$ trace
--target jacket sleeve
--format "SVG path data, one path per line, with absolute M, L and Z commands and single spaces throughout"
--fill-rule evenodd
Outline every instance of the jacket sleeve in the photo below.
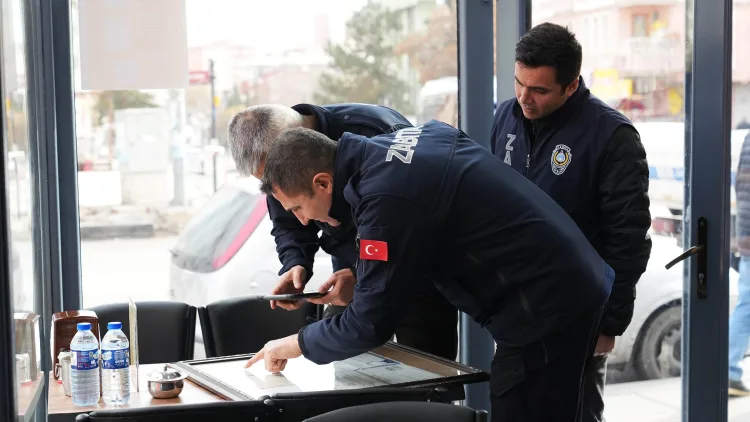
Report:
M 418 288 L 416 275 L 423 273 L 432 245 L 432 233 L 416 211 L 416 206 L 406 201 L 390 197 L 370 199 L 360 205 L 357 218 L 360 255 L 357 265 L 357 281 L 353 299 L 343 313 L 306 326 L 299 332 L 298 341 L 305 358 L 319 364 L 346 359 L 366 352 L 385 343 L 393 334 L 397 325 L 412 302 Z M 366 259 L 365 248 L 383 260 Z M 375 246 L 367 246 L 367 241 L 376 241 Z
M 615 272 L 615 280 L 600 331 L 603 335 L 620 336 L 628 326 L 632 318 L 636 293 L 636 284 L 642 274 L 646 270 L 651 251 L 651 240 L 648 233 L 651 223 L 648 192 L 649 173 L 645 149 L 635 128 L 623 124 L 613 134 L 600 170 L 600 180 L 598 191 L 602 225 L 601 242 L 598 242 L 600 254 Z
M 279 275 L 283 274 L 293 267 L 299 265 L 306 269 L 308 280 L 312 275 L 312 271 L 315 254 L 319 248 L 318 227 L 312 222 L 306 226 L 302 225 L 295 215 L 287 210 L 271 195 L 267 195 L 268 212 L 273 224 L 272 234 L 275 240 L 277 253 L 282 266 Z
M 336 272 L 344 269 L 348 269 L 352 268 L 351 266 L 347 266 L 343 260 L 332 255 L 331 254 L 332 265 L 333 271 Z

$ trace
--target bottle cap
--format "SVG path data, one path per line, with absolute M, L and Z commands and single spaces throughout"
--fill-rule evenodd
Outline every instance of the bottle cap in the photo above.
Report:
M 107 326 L 108 330 L 118 330 L 122 328 L 122 323 L 120 322 L 109 322 Z
M 83 331 L 90 330 L 91 328 L 91 324 L 87 322 L 83 322 L 85 323 L 79 323 L 77 324 L 77 328 L 79 331 Z

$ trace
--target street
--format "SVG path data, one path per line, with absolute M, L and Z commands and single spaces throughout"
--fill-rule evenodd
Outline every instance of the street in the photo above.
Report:
M 130 296 L 133 300 L 168 300 L 170 254 L 169 249 L 175 244 L 176 236 L 141 239 L 118 239 L 95 241 L 83 241 L 81 245 L 81 260 L 83 307 L 90 307 L 113 302 L 126 302 Z M 30 278 L 33 274 L 32 259 L 32 250 L 29 241 L 22 241 L 18 244 L 24 280 L 24 287 L 31 288 Z

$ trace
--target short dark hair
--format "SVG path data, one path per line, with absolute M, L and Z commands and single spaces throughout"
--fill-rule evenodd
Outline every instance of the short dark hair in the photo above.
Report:
M 527 67 L 534 68 L 546 66 L 553 67 L 556 72 L 556 82 L 563 87 L 567 87 L 571 83 L 580 75 L 582 60 L 582 47 L 572 32 L 565 27 L 555 24 L 546 22 L 536 26 L 523 35 L 516 45 L 515 54 L 515 61 Z
M 294 128 L 282 132 L 274 143 L 269 146 L 266 158 L 264 172 L 262 179 L 261 191 L 266 194 L 272 194 L 274 189 L 278 189 L 288 195 L 312 194 L 312 180 L 315 174 L 324 172 L 333 173 L 337 144 L 326 136 L 313 130 L 304 128 Z

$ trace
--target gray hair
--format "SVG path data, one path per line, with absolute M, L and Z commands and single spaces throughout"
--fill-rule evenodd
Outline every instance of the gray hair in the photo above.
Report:
M 252 106 L 236 114 L 231 120 L 228 126 L 228 145 L 239 173 L 243 176 L 255 175 L 266 158 L 266 154 L 269 148 L 284 130 L 301 126 L 303 122 L 303 116 L 290 107 L 274 104 Z
M 287 195 L 312 194 L 312 181 L 314 176 L 319 173 L 326 173 L 333 174 L 337 143 L 320 133 L 306 128 L 297 128 L 284 131 L 270 147 L 266 158 L 264 174 L 262 180 L 261 191 L 266 194 L 272 194 L 276 188 Z

